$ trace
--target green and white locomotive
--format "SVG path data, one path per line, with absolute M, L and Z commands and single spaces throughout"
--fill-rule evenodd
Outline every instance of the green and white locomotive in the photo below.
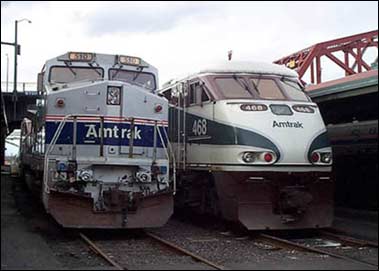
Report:
M 177 163 L 178 181 L 178 191 L 175 202 L 180 206 L 192 207 L 201 212 L 218 215 L 228 220 L 239 222 L 249 229 L 288 229 L 326 227 L 331 226 L 333 218 L 333 181 L 331 177 L 332 161 L 332 153 L 325 126 L 318 107 L 303 91 L 296 72 L 275 64 L 231 61 L 210 66 L 188 76 L 170 81 L 158 92 L 170 101 L 169 131 Z

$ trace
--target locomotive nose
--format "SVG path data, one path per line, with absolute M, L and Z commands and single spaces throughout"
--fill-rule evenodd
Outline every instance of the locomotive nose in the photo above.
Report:
M 235 111 L 234 120 L 237 120 L 240 125 L 250 125 L 251 129 L 257 132 L 268 139 L 273 142 L 277 149 L 279 159 L 274 163 L 279 164 L 311 164 L 310 155 L 311 157 L 310 149 L 313 143 L 321 134 L 325 133 L 325 126 L 320 114 L 319 110 L 316 104 L 312 103 L 300 103 L 293 101 L 267 101 L 241 102 L 238 106 L 240 110 Z M 319 149 L 330 147 L 326 140 L 318 140 L 319 142 L 313 147 L 312 151 Z

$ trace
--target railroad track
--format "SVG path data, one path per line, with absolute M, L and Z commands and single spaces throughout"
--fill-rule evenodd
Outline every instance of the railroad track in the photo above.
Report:
M 376 242 L 368 240 L 358 239 L 350 236 L 346 233 L 340 230 L 333 229 L 331 230 L 319 230 L 320 234 L 324 235 L 329 237 L 338 239 L 346 243 L 350 243 L 354 245 L 367 246 L 378 248 L 378 242 Z
M 322 254 L 352 262 L 367 266 L 372 267 L 378 268 L 378 264 L 364 260 L 356 258 L 351 256 L 333 252 L 326 249 L 322 249 L 311 245 L 305 245 L 288 238 L 282 238 L 274 235 L 262 233 L 258 235 L 258 239 L 265 241 L 277 246 L 284 248 L 289 248 L 302 251 L 315 253 Z M 318 230 L 319 236 L 316 238 L 332 239 L 337 240 L 341 242 L 345 245 L 352 246 L 358 246 L 360 247 L 365 246 L 369 246 L 377 248 L 377 243 L 365 240 L 362 240 L 339 234 L 334 233 L 324 230 Z
M 168 247 L 172 250 L 179 254 L 185 255 L 190 257 L 197 262 L 199 262 L 209 266 L 217 270 L 227 270 L 224 266 L 219 265 L 208 260 L 185 249 L 152 233 L 145 231 L 145 236 L 153 240 L 161 245 Z M 104 252 L 96 242 L 91 240 L 87 236 L 80 232 L 80 236 L 94 252 L 105 259 L 109 264 L 113 266 L 119 270 L 128 270 L 128 268 L 122 264 L 118 263 L 117 259 L 114 260 Z M 123 239 L 119 241 L 124 241 Z
M 125 239 L 125 234 L 121 239 L 117 237 L 113 244 L 110 239 L 93 241 L 83 234 L 80 234 L 81 238 L 90 246 L 92 250 L 102 257 L 118 270 L 126 270 L 133 267 L 135 257 L 156 257 L 145 250 L 155 251 L 167 258 L 181 257 L 186 259 L 184 265 L 199 264 L 219 270 L 227 269 L 226 267 L 214 262 L 218 254 L 206 253 L 206 257 L 198 255 L 203 248 L 202 245 L 196 247 L 194 244 L 212 242 L 215 246 L 208 246 L 216 251 L 216 245 L 225 244 L 225 240 L 241 240 L 237 243 L 234 241 L 234 246 L 238 246 L 241 241 L 241 246 L 246 248 L 249 240 L 261 243 L 269 243 L 276 251 L 276 248 L 282 248 L 278 255 L 286 255 L 287 252 L 292 250 L 309 252 L 326 255 L 363 266 L 377 269 L 378 264 L 371 256 L 375 254 L 378 247 L 377 243 L 365 240 L 362 240 L 329 230 L 322 230 L 291 233 L 296 235 L 290 238 L 274 235 L 277 233 L 263 234 L 265 233 L 251 235 L 246 232 L 235 231 L 233 230 L 226 234 L 222 232 L 213 231 L 209 235 L 204 232 L 189 231 L 183 230 L 183 235 L 178 238 L 172 238 L 173 234 L 169 234 L 175 227 L 178 228 L 179 224 L 173 224 L 171 229 L 160 232 L 159 236 L 155 233 L 148 231 L 140 231 L 139 240 L 144 242 L 143 246 L 144 250 L 140 250 L 133 254 L 132 250 L 120 251 L 117 256 L 111 248 L 121 248 L 127 244 L 134 250 L 135 246 L 142 246 L 134 239 Z M 302 240 L 321 240 L 329 241 L 340 244 L 337 248 L 313 246 L 312 242 L 308 243 L 299 242 L 299 237 L 304 236 L 304 232 L 307 237 Z M 156 258 L 155 264 L 166 264 L 165 259 Z M 255 249 L 261 247 L 254 242 Z M 224 263 L 224 259 L 215 261 Z M 361 247 L 370 247 L 368 250 Z M 262 249 L 265 250 L 268 248 L 263 246 Z M 236 237 L 238 236 L 245 236 L 244 238 Z M 172 261 L 177 264 L 177 260 Z M 312 237 L 308 236 L 310 232 Z M 198 251 L 194 254 L 192 251 Z M 167 248 L 170 253 L 167 253 Z
M 103 258 L 109 263 L 113 266 L 117 268 L 119 270 L 127 270 L 124 268 L 116 262 L 114 261 L 105 253 L 92 241 L 85 235 L 82 233 L 80 233 L 79 236 L 87 243 L 91 250 L 92 250 Z
M 180 247 L 173 243 L 163 239 L 154 234 L 147 232 L 146 231 L 146 235 L 159 242 L 186 255 L 191 257 L 196 260 L 212 267 L 218 270 L 227 270 L 227 268 L 212 262 L 204 258 L 189 251 L 185 249 Z

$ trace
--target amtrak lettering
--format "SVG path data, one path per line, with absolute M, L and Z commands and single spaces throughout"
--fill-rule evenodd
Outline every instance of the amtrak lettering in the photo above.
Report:
M 274 120 L 273 123 L 273 128 L 277 127 L 282 128 L 304 128 L 303 125 L 303 123 L 299 122 L 300 121 L 294 122 L 288 122 L 290 121 L 282 122 L 278 122 Z
M 129 141 L 131 138 L 131 128 L 129 123 L 113 123 L 105 122 L 102 130 L 103 132 L 103 145 L 124 146 L 129 145 Z M 93 145 L 97 145 L 101 144 L 101 133 L 100 123 L 77 122 L 77 144 Z M 133 131 L 134 146 L 149 147 L 153 147 L 154 145 L 153 139 L 154 133 L 154 125 L 145 125 L 139 124 L 134 126 Z M 67 122 L 63 128 L 59 137 L 57 140 L 56 144 L 73 144 L 73 122 Z M 46 144 L 50 143 L 58 127 L 59 122 L 46 122 Z M 157 146 L 162 147 L 162 142 L 158 139 Z M 167 127 L 158 126 L 162 133 L 163 129 L 167 129 Z
M 117 125 L 114 125 L 113 128 L 103 128 L 104 138 L 125 138 L 130 139 L 131 135 L 131 129 L 124 128 L 120 129 L 119 129 Z M 98 138 L 100 135 L 100 128 L 96 129 L 96 125 L 94 124 L 86 124 L 85 126 L 87 127 L 86 138 L 94 138 L 92 137 Z M 134 128 L 134 140 L 140 140 L 142 139 L 141 135 L 141 131 L 136 125 Z

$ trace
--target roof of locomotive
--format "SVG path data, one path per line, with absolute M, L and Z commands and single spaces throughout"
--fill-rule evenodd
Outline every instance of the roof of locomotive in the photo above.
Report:
M 68 52 L 59 56 L 58 56 L 46 61 L 44 68 L 45 70 L 50 71 L 51 68 L 57 66 L 62 66 L 66 65 L 68 67 L 74 66 L 77 67 L 84 67 L 101 68 L 106 70 L 111 69 L 122 69 L 139 72 L 142 71 L 146 73 L 150 73 L 154 75 L 156 82 L 156 86 L 158 86 L 158 72 L 157 68 L 142 59 L 143 58 L 133 56 L 114 54 L 105 54 L 90 52 Z M 56 85 L 56 82 L 50 82 L 50 76 L 44 76 L 44 85 Z M 109 74 L 108 72 L 104 72 L 104 80 L 108 80 Z M 80 81 L 70 82 L 69 84 L 81 84 L 84 83 Z M 57 83 L 62 88 L 67 84 L 63 84 Z M 86 82 L 90 80 L 84 80 Z M 49 88 L 46 90 L 49 92 Z
M 165 83 L 164 87 L 186 79 L 189 79 L 198 75 L 205 74 L 209 74 L 218 73 L 216 74 L 225 73 L 243 73 L 256 74 L 275 75 L 291 77 L 298 77 L 298 74 L 294 71 L 282 65 L 275 64 L 262 62 L 238 61 L 225 61 L 212 64 L 202 68 L 197 72 L 184 76 L 179 77 L 171 80 Z
M 63 61 L 76 62 L 77 64 L 81 64 L 86 65 L 86 63 L 90 63 L 99 62 L 103 64 L 114 65 L 118 63 L 122 65 L 127 65 L 137 67 L 144 67 L 148 69 L 156 69 L 155 67 L 139 57 L 130 56 L 118 54 L 107 54 L 91 52 L 68 52 L 58 56 L 47 60 L 47 63 L 61 62 Z M 90 55 L 91 59 L 89 60 L 72 60 L 70 56 L 75 54 Z M 120 57 L 124 57 L 130 59 L 137 60 L 139 64 L 127 63 L 119 63 Z

